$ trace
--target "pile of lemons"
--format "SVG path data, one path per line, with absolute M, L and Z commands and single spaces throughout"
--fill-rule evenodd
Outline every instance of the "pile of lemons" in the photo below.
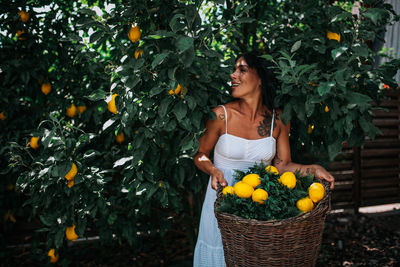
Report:
M 255 202 L 261 205 L 265 204 L 269 196 L 268 192 L 262 188 L 260 188 L 262 178 L 259 174 L 255 173 L 251 173 L 246 175 L 239 181 L 232 186 L 227 186 L 223 188 L 222 192 L 225 197 L 228 194 L 237 196 L 239 198 L 250 199 Z M 302 212 L 306 212 L 310 211 L 314 208 L 315 204 L 322 200 L 325 195 L 325 189 L 323 185 L 318 182 L 313 182 L 308 188 L 308 196 L 297 200 L 296 207 Z M 296 176 L 293 172 L 287 171 L 280 175 L 277 181 L 289 189 L 295 189 L 297 181 Z M 276 167 L 270 165 L 265 168 L 265 172 L 278 176 L 279 172 Z

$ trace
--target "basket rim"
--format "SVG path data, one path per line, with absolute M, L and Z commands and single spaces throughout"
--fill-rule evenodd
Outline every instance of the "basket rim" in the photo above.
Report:
M 299 222 L 316 215 L 319 213 L 327 213 L 330 209 L 330 203 L 331 191 L 329 187 L 329 182 L 323 180 L 319 182 L 323 184 L 326 193 L 323 199 L 318 202 L 316 206 L 312 210 L 307 212 L 303 212 L 295 216 L 283 219 L 277 219 L 262 221 L 264 220 L 251 219 L 247 219 L 243 217 L 229 213 L 225 212 L 221 212 L 216 210 L 221 200 L 222 190 L 217 192 L 217 198 L 214 204 L 214 212 L 216 216 L 220 216 L 234 220 L 238 221 L 247 222 L 254 224 L 265 225 L 279 225 L 289 223 Z

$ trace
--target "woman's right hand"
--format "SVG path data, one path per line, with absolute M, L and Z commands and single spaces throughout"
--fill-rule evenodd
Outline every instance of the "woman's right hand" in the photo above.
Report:
M 221 184 L 222 187 L 224 187 L 228 185 L 227 181 L 225 180 L 224 175 L 222 171 L 215 167 L 214 167 L 211 172 L 210 174 L 211 176 L 211 187 L 215 190 L 217 190 L 218 184 Z

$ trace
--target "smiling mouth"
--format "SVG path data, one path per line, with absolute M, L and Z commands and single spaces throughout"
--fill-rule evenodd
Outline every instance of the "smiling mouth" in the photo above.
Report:
M 241 83 L 236 83 L 232 82 L 231 85 L 232 88 L 235 88 L 239 86 L 240 84 Z

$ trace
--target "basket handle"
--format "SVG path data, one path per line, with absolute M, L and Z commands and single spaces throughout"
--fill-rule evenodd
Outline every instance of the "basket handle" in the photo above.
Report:
M 217 196 L 218 199 L 222 199 L 223 195 L 222 192 L 225 186 L 223 186 L 219 183 L 217 184 L 217 188 L 216 192 Z

